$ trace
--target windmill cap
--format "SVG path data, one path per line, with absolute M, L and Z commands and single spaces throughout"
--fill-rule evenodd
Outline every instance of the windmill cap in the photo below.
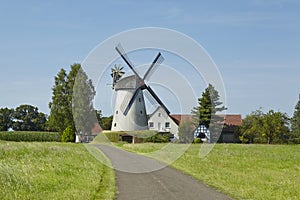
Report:
M 135 89 L 141 86 L 142 83 L 141 82 L 135 75 L 130 75 L 132 76 L 128 76 L 121 79 L 117 82 L 115 86 L 115 90 L 122 90 L 131 89 Z

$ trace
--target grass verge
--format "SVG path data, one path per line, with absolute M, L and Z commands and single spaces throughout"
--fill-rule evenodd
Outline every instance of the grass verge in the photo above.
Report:
M 8 142 L 0 141 L 0 193 L 1 199 L 114 199 L 116 190 L 115 185 L 115 179 L 113 170 L 101 163 L 91 155 L 83 144 L 49 143 L 45 142 L 41 143 L 37 142 L 32 143 L 26 142 Z M 99 150 L 97 154 L 103 155 Z
M 193 144 L 181 157 L 171 164 L 171 166 L 190 175 L 203 182 L 227 194 L 235 199 L 276 199 L 280 200 L 285 199 L 300 199 L 300 194 L 299 186 L 300 184 L 300 145 L 250 145 L 228 144 L 217 144 L 207 157 L 200 159 L 199 154 L 200 144 Z M 151 156 L 163 162 L 164 158 L 159 156 L 155 157 L 153 153 L 147 154 L 162 148 L 162 144 L 125 144 L 121 146 L 123 149 Z

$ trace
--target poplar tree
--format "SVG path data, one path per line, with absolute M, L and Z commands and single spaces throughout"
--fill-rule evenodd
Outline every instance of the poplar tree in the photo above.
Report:
M 62 134 L 65 129 L 81 131 L 85 132 L 85 133 L 90 131 L 85 127 L 90 127 L 88 119 L 95 117 L 95 112 L 93 106 L 92 101 L 95 95 L 95 91 L 93 86 L 91 80 L 89 80 L 86 74 L 82 69 L 80 64 L 72 64 L 69 74 L 63 69 L 61 69 L 55 78 L 55 83 L 52 89 L 52 100 L 49 104 L 50 111 L 49 124 L 50 128 L 61 133 Z M 78 89 L 75 91 L 81 91 L 74 94 L 74 87 Z M 74 121 L 74 115 L 76 118 L 76 129 Z M 73 101 L 75 97 L 76 101 Z

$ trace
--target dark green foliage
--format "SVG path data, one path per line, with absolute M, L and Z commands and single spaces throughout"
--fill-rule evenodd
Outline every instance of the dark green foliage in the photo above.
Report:
M 246 116 L 243 120 L 241 128 L 241 133 L 240 140 L 244 143 L 253 143 L 255 142 L 255 138 L 259 138 L 260 136 L 260 127 L 262 127 L 262 118 L 263 114 L 262 111 L 258 110 L 251 113 L 251 114 Z M 257 142 L 257 139 L 256 140 Z
M 10 141 L 23 142 L 61 142 L 61 136 L 59 133 L 55 132 L 36 132 L 18 131 L 14 131 L 12 132 L 0 132 L 0 140 Z
M 94 125 L 97 121 L 94 109 L 93 108 L 92 103 L 95 93 L 94 88 L 91 81 L 83 71 L 80 64 L 73 64 L 69 73 L 67 74 L 65 70 L 62 68 L 55 78 L 55 83 L 52 89 L 52 100 L 49 104 L 50 112 L 49 122 L 49 126 L 51 130 L 56 130 L 61 133 L 69 126 L 73 129 L 84 134 L 89 134 Z M 76 122 L 76 130 L 75 126 L 74 119 Z
M 193 123 L 193 122 L 186 120 L 188 121 L 183 121 L 179 127 L 178 131 L 179 141 L 182 143 L 192 143 L 194 139 L 194 131 L 195 127 Z
M 14 121 L 12 126 L 13 130 L 18 131 L 44 131 L 46 128 L 46 116 L 45 114 L 38 111 L 38 108 L 30 105 L 20 105 L 20 106 L 16 108 L 13 114 Z
M 111 130 L 112 120 L 113 122 L 113 116 L 108 116 L 110 117 L 102 117 L 99 123 L 100 123 L 100 126 L 105 130 Z
M 72 126 L 68 126 L 63 132 L 62 136 L 61 137 L 61 141 L 64 142 L 75 142 L 75 136 L 76 138 L 75 131 Z
M 102 114 L 102 111 L 100 110 L 95 110 L 96 116 L 99 123 L 103 130 L 111 130 L 111 128 L 113 117 L 112 115 L 108 117 L 104 117 Z
M 12 129 L 13 119 L 13 114 L 14 110 L 13 109 L 5 108 L 1 108 L 0 111 L 0 131 L 8 131 L 11 127 Z
M 194 143 L 202 143 L 201 139 L 199 138 L 195 138 L 193 142 Z
M 93 107 L 93 101 L 95 94 L 95 90 L 91 80 L 88 77 L 81 67 L 77 70 L 77 75 L 74 84 L 72 96 L 72 107 L 73 117 L 76 127 L 77 132 L 79 132 L 85 134 L 90 134 L 93 127 L 95 123 L 99 123 L 95 111 Z
M 55 84 L 52 89 L 52 100 L 49 104 L 50 111 L 49 124 L 50 129 L 58 131 L 62 133 L 68 125 L 70 116 L 71 115 L 69 107 L 70 107 L 70 104 L 68 100 L 68 94 L 67 75 L 65 70 L 61 69 L 55 78 Z
M 156 134 L 145 139 L 145 142 L 160 143 L 166 143 L 170 141 L 170 134 L 168 133 L 163 133 L 165 134 L 159 133 Z
M 120 135 L 125 134 L 124 132 L 103 132 L 99 134 L 105 134 L 105 135 L 108 139 L 110 142 L 114 142 L 115 143 L 120 141 Z
M 290 139 L 289 139 L 291 143 L 296 143 L 300 144 L 300 100 L 299 98 L 299 102 L 298 100 L 296 107 L 295 105 L 295 110 L 293 116 L 291 120 L 291 135 Z M 300 98 L 300 96 L 298 97 Z
M 241 134 L 240 138 L 242 142 L 247 143 L 265 143 L 269 144 L 274 143 L 287 143 L 289 138 L 290 134 L 288 126 L 289 120 L 285 113 L 277 112 L 271 110 L 264 114 L 260 109 L 246 116 L 246 117 L 243 121 L 241 128 Z
M 207 128 L 209 128 L 210 124 L 216 124 L 216 122 L 221 121 L 223 120 L 221 118 L 217 120 L 216 113 L 220 112 L 228 109 L 223 106 L 221 106 L 223 103 L 219 101 L 220 97 L 218 92 L 210 83 L 208 86 L 202 94 L 202 97 L 198 99 L 199 106 L 194 107 L 192 111 L 192 114 L 194 114 L 194 122 L 195 126 L 202 125 L 203 125 Z

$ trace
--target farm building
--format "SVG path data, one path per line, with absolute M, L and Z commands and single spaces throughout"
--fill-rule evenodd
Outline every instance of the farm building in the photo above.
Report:
M 149 116 L 148 125 L 150 130 L 154 130 L 163 133 L 169 132 L 171 134 L 171 138 L 179 139 L 178 132 L 178 127 L 185 121 L 193 121 L 193 115 L 189 114 L 172 114 L 168 115 L 164 109 L 159 107 Z M 226 115 L 217 115 L 223 119 L 224 126 L 219 139 L 219 142 L 228 143 L 234 143 L 239 142 L 239 137 L 235 134 L 235 129 L 242 124 L 242 119 L 241 115 L 237 114 L 230 114 Z M 200 127 L 195 127 L 194 132 L 194 138 L 201 136 L 198 134 L 201 134 L 210 142 L 210 135 L 209 131 L 203 126 L 198 126 Z

